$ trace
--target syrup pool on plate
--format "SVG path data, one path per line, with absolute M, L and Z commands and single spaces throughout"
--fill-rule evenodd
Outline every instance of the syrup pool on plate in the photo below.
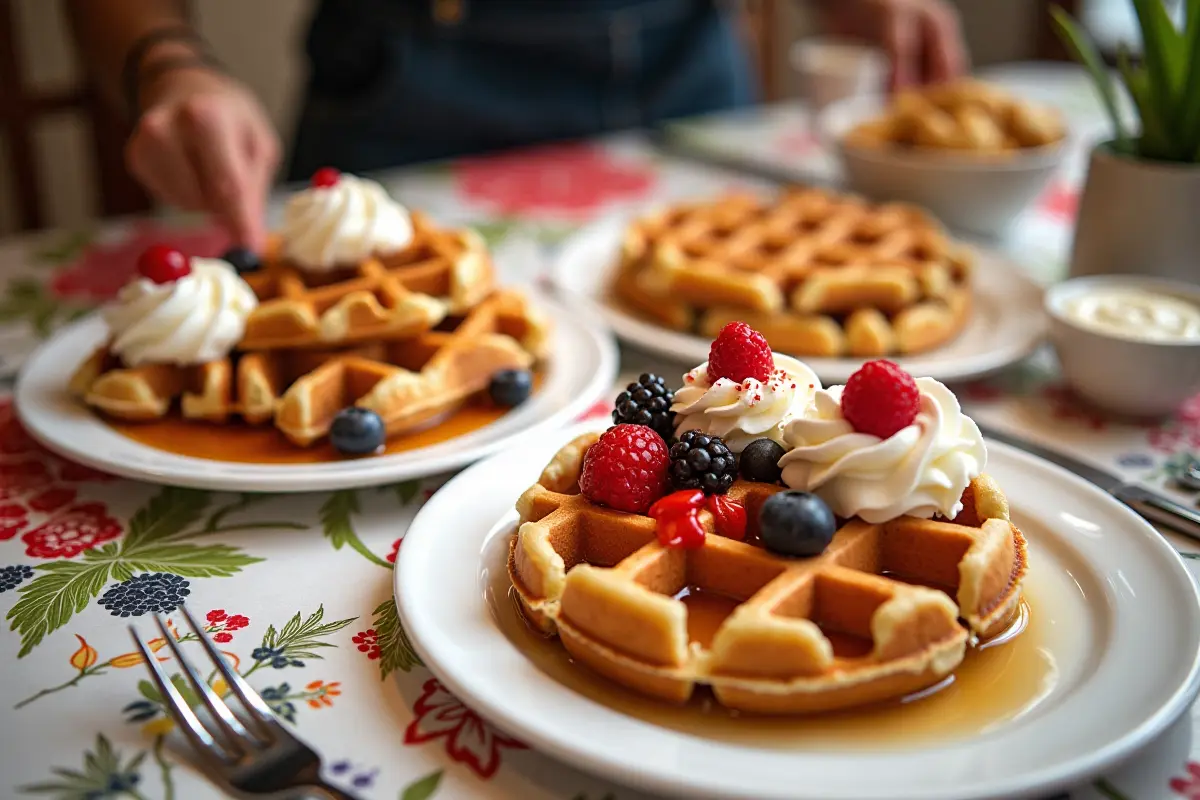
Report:
M 497 529 L 484 547 L 483 594 L 493 620 L 513 646 L 549 678 L 609 708 L 648 722 L 692 735 L 756 747 L 783 749 L 841 749 L 915 746 L 982 734 L 1032 714 L 1081 672 L 1087 640 L 1093 635 L 1086 608 L 1086 595 L 1096 590 L 1074 579 L 1069 556 L 1039 547 L 1025 525 L 1021 526 L 1030 540 L 1030 564 L 1020 616 L 1007 631 L 969 652 L 952 677 L 931 688 L 902 699 L 858 709 L 807 716 L 773 717 L 732 712 L 716 703 L 706 689 L 699 689 L 687 704 L 676 706 L 643 696 L 607 680 L 574 661 L 556 638 L 546 638 L 524 621 L 505 568 L 512 527 Z M 678 595 L 687 607 L 690 639 L 704 644 L 735 606 L 734 600 L 686 589 Z M 844 655 L 864 652 L 869 643 L 835 635 L 833 643 Z

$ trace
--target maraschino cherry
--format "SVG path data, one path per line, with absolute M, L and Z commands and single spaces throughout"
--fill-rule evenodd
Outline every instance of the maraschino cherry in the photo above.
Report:
M 339 182 L 341 175 L 340 171 L 335 168 L 329 167 L 323 167 L 316 170 L 313 174 L 310 180 L 310 185 L 314 188 L 329 188 L 335 186 Z
M 137 267 L 140 274 L 149 280 L 157 284 L 164 284 L 173 282 L 190 274 L 191 270 L 188 257 L 178 250 L 166 245 L 153 245 L 145 250 L 138 259 Z

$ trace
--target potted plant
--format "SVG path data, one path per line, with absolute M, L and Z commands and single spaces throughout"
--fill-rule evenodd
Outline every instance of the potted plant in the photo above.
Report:
M 1187 0 L 1184 26 L 1175 26 L 1161 0 L 1132 0 L 1142 39 L 1142 55 L 1135 60 L 1124 45 L 1118 51 L 1118 73 L 1136 109 L 1140 128 L 1131 132 L 1118 110 L 1116 81 L 1089 37 L 1072 17 L 1057 6 L 1050 8 L 1056 31 L 1076 60 L 1088 70 L 1112 124 L 1113 137 L 1093 147 L 1080 206 L 1071 257 L 1070 275 L 1135 273 L 1200 283 L 1200 0 Z

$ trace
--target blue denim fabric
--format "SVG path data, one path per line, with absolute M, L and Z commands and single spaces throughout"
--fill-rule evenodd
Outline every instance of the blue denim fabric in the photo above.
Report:
M 656 124 L 668 119 L 749 104 L 756 99 L 756 85 L 731 12 L 714 0 L 463 0 L 465 15 L 457 24 L 433 23 L 426 4 L 402 0 L 321 0 L 306 43 L 312 70 L 288 173 L 300 180 L 324 164 L 358 172 L 421 161 Z

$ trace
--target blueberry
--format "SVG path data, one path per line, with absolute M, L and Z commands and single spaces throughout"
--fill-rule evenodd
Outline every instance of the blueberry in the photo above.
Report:
M 743 451 L 740 457 L 740 474 L 745 480 L 759 482 L 776 483 L 780 480 L 781 472 L 778 463 L 785 453 L 784 448 L 776 442 L 770 439 L 765 438 L 752 441 Z
M 835 516 L 825 502 L 815 495 L 797 491 L 785 491 L 774 494 L 764 502 L 759 513 L 760 536 L 767 550 L 780 555 L 800 557 L 818 556 L 828 547 L 837 528 Z
M 488 389 L 490 397 L 495 404 L 502 407 L 514 407 L 525 401 L 531 395 L 533 382 L 532 375 L 528 370 L 508 369 L 499 371 L 492 376 Z
M 259 270 L 261 266 L 259 255 L 247 247 L 238 247 L 234 247 L 225 252 L 222 259 L 231 264 L 239 274 L 243 273 L 252 272 Z
M 363 408 L 352 406 L 341 410 L 335 417 L 330 430 L 330 441 L 333 447 L 342 454 L 351 455 L 363 455 L 375 452 L 383 446 L 386 436 L 385 424 L 376 412 Z

